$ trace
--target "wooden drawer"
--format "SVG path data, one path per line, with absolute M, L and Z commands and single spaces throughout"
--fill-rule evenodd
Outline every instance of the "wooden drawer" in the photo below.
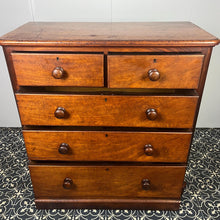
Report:
M 198 86 L 203 60 L 204 55 L 108 55 L 108 86 L 111 88 L 151 88 L 190 89 L 194 89 L 198 88 Z
M 170 133 L 166 132 L 137 132 L 91 131 L 32 131 L 24 130 L 23 134 L 29 159 L 34 160 L 74 161 L 116 161 L 149 162 L 179 162 L 183 163 L 186 162 L 192 134 L 189 132 L 174 132 Z
M 153 127 L 176 128 L 192 128 L 198 97 L 196 96 L 128 96 L 94 95 L 73 95 L 25 94 L 16 94 L 17 102 L 20 114 L 21 121 L 23 125 L 41 125 L 74 126 L 116 126 L 139 127 Z
M 118 197 L 131 197 L 140 198 L 144 197 L 157 198 L 180 198 L 182 190 L 182 186 L 185 172 L 185 167 L 179 166 L 123 166 L 125 165 L 117 166 L 86 166 L 36 165 L 29 165 L 31 177 L 34 189 L 35 197 L 36 199 L 41 198 L 69 199 L 74 198 L 89 198 L 93 197 L 97 198 Z
M 11 53 L 17 81 L 20 86 L 74 86 L 103 87 L 104 83 L 103 64 L 104 58 L 102 54 L 67 54 L 33 53 Z

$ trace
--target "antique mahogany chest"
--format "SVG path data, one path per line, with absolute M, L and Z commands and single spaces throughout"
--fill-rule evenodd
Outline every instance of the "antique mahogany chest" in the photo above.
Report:
M 8 66 L 20 116 L 27 153 L 30 161 L 29 166 L 35 197 L 36 207 L 41 208 L 119 208 L 142 209 L 163 209 L 174 210 L 179 208 L 184 182 L 184 178 L 188 155 L 199 108 L 212 48 L 219 43 L 219 40 L 190 22 L 115 23 L 64 23 L 30 22 L 0 38 L 0 43 L 3 47 Z

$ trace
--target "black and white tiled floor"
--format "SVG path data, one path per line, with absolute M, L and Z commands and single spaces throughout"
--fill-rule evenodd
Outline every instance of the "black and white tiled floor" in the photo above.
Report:
M 7 219 L 21 219 L 30 220 L 41 219 L 50 220 L 57 219 L 61 220 L 72 219 L 77 219 L 114 220 L 121 219 L 132 220 L 136 219 L 140 220 L 149 219 L 149 220 L 156 219 L 171 219 L 175 220 L 184 219 L 203 219 L 205 220 L 220 219 L 220 129 L 197 129 L 195 133 L 189 159 L 189 163 L 185 178 L 188 184 L 183 194 L 181 207 L 179 211 L 124 210 L 90 210 L 86 209 L 82 210 L 78 209 L 68 210 L 36 210 L 34 203 L 34 197 L 27 164 L 27 158 L 21 131 L 19 128 L 0 128 L 0 220 Z

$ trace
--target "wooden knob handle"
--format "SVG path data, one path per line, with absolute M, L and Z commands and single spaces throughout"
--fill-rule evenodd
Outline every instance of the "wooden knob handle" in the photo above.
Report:
M 151 81 L 155 81 L 159 80 L 160 76 L 160 74 L 158 70 L 156 69 L 150 69 L 148 72 L 148 76 Z
M 155 120 L 156 119 L 158 115 L 156 110 L 154 109 L 147 109 L 146 114 L 148 119 L 151 120 Z
M 66 110 L 62 107 L 58 107 L 54 113 L 55 117 L 59 119 L 66 117 L 65 116 Z
M 68 153 L 70 148 L 69 149 L 69 145 L 65 143 L 61 143 L 58 150 L 60 154 L 67 154 Z
M 142 188 L 145 190 L 149 190 L 150 188 L 150 181 L 147 179 L 143 179 L 142 182 Z
M 144 149 L 144 153 L 148 156 L 152 156 L 154 151 L 153 146 L 149 144 L 147 145 L 145 145 Z
M 66 177 L 64 180 L 63 184 L 63 188 L 67 189 L 71 189 L 73 185 L 73 182 L 71 178 Z
M 52 71 L 52 75 L 55 79 L 59 79 L 63 78 L 64 74 L 64 69 L 61 67 L 57 67 L 53 69 L 55 70 Z

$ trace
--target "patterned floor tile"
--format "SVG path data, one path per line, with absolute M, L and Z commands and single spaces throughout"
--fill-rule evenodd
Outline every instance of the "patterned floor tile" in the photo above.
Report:
M 22 135 L 21 129 L 17 128 L 0 128 L 0 219 L 21 220 L 19 219 L 32 220 L 38 219 L 51 220 L 66 220 L 70 219 L 85 220 L 135 220 L 153 220 L 158 219 L 162 220 L 201 219 L 207 220 L 220 219 L 220 133 L 220 129 L 197 129 L 195 132 L 190 154 L 187 170 L 185 178 L 187 185 L 182 196 L 181 207 L 179 211 L 163 211 L 141 210 L 92 210 L 88 209 L 56 210 L 37 210 L 34 203 L 34 196 L 31 182 L 29 172 L 27 167 L 28 161 Z

